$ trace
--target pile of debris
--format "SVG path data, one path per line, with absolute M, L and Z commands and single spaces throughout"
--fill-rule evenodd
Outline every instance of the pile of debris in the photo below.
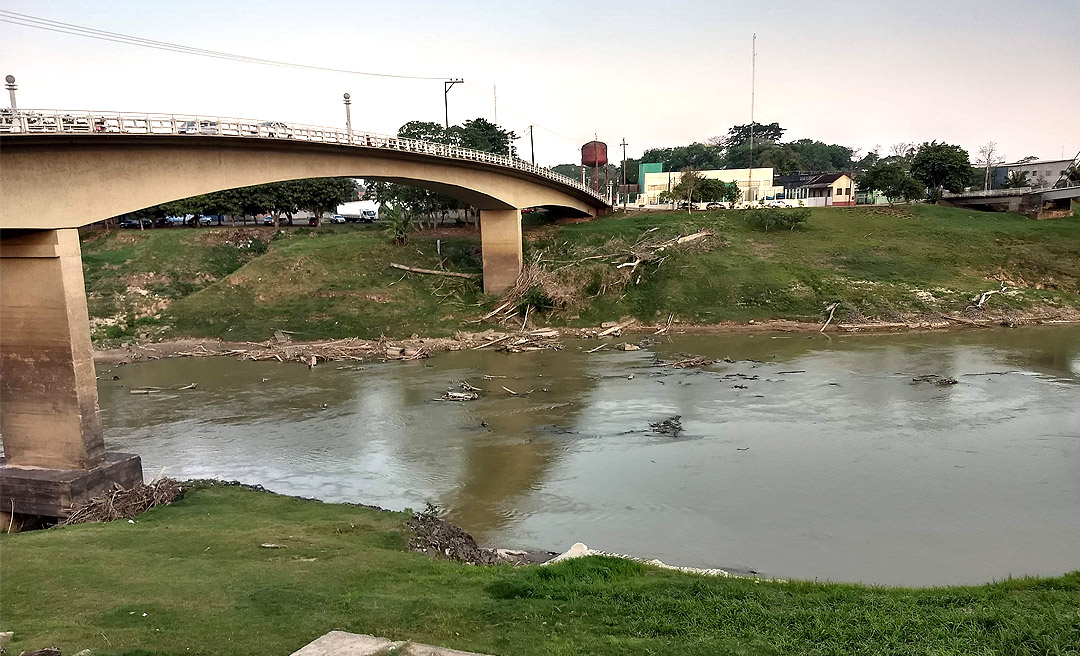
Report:
M 657 365 L 682 369 L 687 368 L 705 367 L 714 364 L 716 360 L 698 356 L 692 356 L 673 361 L 665 361 L 657 360 Z
M 954 385 L 958 383 L 957 379 L 936 374 L 928 374 L 917 376 L 912 378 L 912 384 L 927 383 L 931 383 L 942 387 Z
M 681 415 L 676 415 L 661 421 L 650 423 L 650 427 L 653 433 L 677 437 L 683 431 L 683 427 L 681 423 Z
M 154 507 L 170 504 L 183 497 L 184 489 L 177 481 L 169 478 L 162 478 L 147 484 L 141 483 L 130 489 L 124 489 L 115 484 L 112 490 L 73 507 L 62 525 L 105 522 L 121 519 L 130 519 Z
M 512 333 L 496 338 L 492 337 L 489 341 L 474 347 L 473 350 L 479 350 L 496 344 L 500 345 L 495 350 L 513 353 L 542 350 L 561 350 L 563 346 L 559 340 L 560 332 L 555 329 L 541 329 L 525 332 Z
M 464 530 L 437 517 L 434 511 L 430 509 L 413 515 L 406 525 L 414 534 L 409 541 L 410 551 L 426 554 L 434 558 L 477 565 L 488 565 L 500 562 L 500 558 L 495 551 L 479 547 L 474 538 Z

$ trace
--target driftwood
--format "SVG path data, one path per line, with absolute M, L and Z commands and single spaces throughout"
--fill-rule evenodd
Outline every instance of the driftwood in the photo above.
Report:
M 441 397 L 435 400 L 446 401 L 453 401 L 462 402 L 475 400 L 479 398 L 479 394 L 475 392 L 465 392 L 445 391 Z
M 711 359 L 695 356 L 674 361 L 660 363 L 664 366 L 676 368 L 688 368 L 709 366 L 715 363 L 717 361 Z
M 119 519 L 130 519 L 156 506 L 169 504 L 183 496 L 184 490 L 178 482 L 168 478 L 162 478 L 148 485 L 140 483 L 130 489 L 124 489 L 114 484 L 113 489 L 82 504 L 73 507 L 63 524 L 67 525 L 85 523 L 113 521 Z
M 441 271 L 403 265 L 391 262 L 390 266 L 397 269 L 421 274 L 436 275 L 473 279 L 479 278 L 480 274 L 463 273 L 457 272 Z
M 598 337 L 603 337 L 620 333 L 622 329 L 628 327 L 635 322 L 631 319 L 617 324 L 606 329 L 597 334 Z
M 829 306 L 825 309 L 829 310 L 829 315 L 826 321 L 820 329 L 819 332 L 824 332 L 826 328 L 831 322 L 836 308 L 838 307 L 839 303 L 834 303 Z
M 992 295 L 1006 292 L 1007 287 L 1003 281 L 1000 285 L 1000 289 L 996 290 L 992 290 L 984 292 L 979 296 L 974 299 L 976 302 L 973 307 L 979 309 L 983 309 L 986 303 Z

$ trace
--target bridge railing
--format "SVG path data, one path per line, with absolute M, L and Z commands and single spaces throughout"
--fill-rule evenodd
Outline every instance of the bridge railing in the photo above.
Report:
M 575 179 L 514 157 L 450 145 L 340 128 L 307 125 L 268 120 L 196 115 L 52 110 L 20 110 L 0 109 L 0 134 L 36 133 L 215 136 L 303 141 L 345 145 L 366 148 L 403 151 L 459 160 L 482 162 L 526 172 L 543 177 L 583 192 L 598 200 L 606 203 L 604 196 Z
M 964 192 L 954 193 L 946 191 L 942 195 L 943 198 L 970 198 L 991 197 L 1021 195 L 1031 193 L 1034 188 L 1030 187 L 1021 187 L 1019 188 L 1013 188 Z

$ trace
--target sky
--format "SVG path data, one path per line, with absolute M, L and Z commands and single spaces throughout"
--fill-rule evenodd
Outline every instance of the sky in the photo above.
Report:
M 751 37 L 758 35 L 754 119 L 786 127 L 785 139 L 811 138 L 868 151 L 878 146 L 885 155 L 893 143 L 937 140 L 961 145 L 976 159 L 979 146 L 993 140 L 1005 159 L 1073 157 L 1080 149 L 1080 0 L 669 0 L 606 2 L 587 0 L 463 0 L 327 1 L 223 0 L 211 2 L 4 0 L 1 9 L 149 39 L 273 60 L 350 70 L 466 80 L 448 93 L 451 124 L 482 116 L 524 136 L 533 124 L 537 164 L 579 162 L 579 146 L 595 136 L 609 144 L 611 159 L 620 159 L 623 138 L 631 158 L 647 149 L 701 142 L 751 118 Z M 205 114 L 344 127 L 343 92 L 351 93 L 353 129 L 392 134 L 407 120 L 444 121 L 443 81 L 394 79 L 251 64 L 173 53 L 0 23 L 0 75 L 15 75 L 19 107 Z M 528 137 L 518 141 L 519 155 L 529 156 Z

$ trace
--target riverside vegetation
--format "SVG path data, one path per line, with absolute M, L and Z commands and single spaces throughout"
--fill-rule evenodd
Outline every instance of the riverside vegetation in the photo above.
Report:
M 706 577 L 669 572 L 621 559 L 591 557 L 546 567 L 474 566 L 436 560 L 406 550 L 408 514 L 280 496 L 250 489 L 203 484 L 172 505 L 157 508 L 129 521 L 89 524 L 0 536 L 3 628 L 16 633 L 10 652 L 56 645 L 66 654 L 89 648 L 96 656 L 164 654 L 287 654 L 333 628 L 489 653 L 513 655 L 623 654 L 1076 654 L 1080 648 L 1080 571 L 1056 578 L 1007 580 L 981 586 L 920 589 Z
M 1013 214 L 993 214 L 927 205 L 813 209 L 808 221 L 792 230 L 754 230 L 750 212 L 657 213 L 607 217 L 580 223 L 533 222 L 525 228 L 526 285 L 513 294 L 519 325 L 527 305 L 534 325 L 586 326 L 626 316 L 663 324 L 672 314 L 677 322 L 695 324 L 774 319 L 821 321 L 835 302 L 835 322 L 890 321 L 964 313 L 982 292 L 1004 289 L 985 304 L 990 316 L 1074 317 L 1080 305 L 1080 217 L 1038 222 Z M 403 273 L 389 264 L 472 273 L 481 273 L 479 233 L 470 227 L 414 233 L 405 245 L 394 245 L 378 226 L 329 226 L 322 228 L 176 228 L 140 232 L 86 233 L 83 246 L 89 305 L 95 340 L 202 336 L 237 341 L 267 339 L 275 328 L 293 331 L 297 338 L 440 336 L 484 327 L 477 321 L 504 300 L 483 295 L 480 280 Z M 709 239 L 664 251 L 631 268 L 635 251 L 696 231 L 710 231 Z

